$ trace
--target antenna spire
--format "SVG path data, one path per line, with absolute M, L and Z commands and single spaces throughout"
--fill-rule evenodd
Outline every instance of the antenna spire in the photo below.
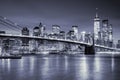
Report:
M 98 12 L 97 14 L 98 8 L 96 8 L 96 18 L 98 18 Z

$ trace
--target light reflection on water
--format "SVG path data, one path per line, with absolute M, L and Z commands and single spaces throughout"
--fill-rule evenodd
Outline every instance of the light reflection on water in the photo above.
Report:
M 112 70 L 113 72 L 114 70 L 115 62 L 113 61 L 115 61 L 113 57 L 111 62 Z
M 34 73 L 35 60 L 34 56 L 33 58 L 32 56 L 29 61 L 30 61 L 30 67 L 29 65 L 30 69 L 30 72 L 31 74 Z
M 120 78 L 120 68 L 119 70 L 120 64 L 120 59 L 118 58 L 111 58 L 87 56 L 77 56 L 59 55 L 53 55 L 43 56 L 40 55 L 36 56 L 26 56 L 21 59 L 17 60 L 13 60 L 7 59 L 6 60 L 2 59 L 0 61 L 0 79 L 5 80 L 28 80 L 26 79 L 31 80 L 105 80 L 107 79 L 111 80 L 115 80 Z
M 44 57 L 43 59 L 44 61 L 43 66 L 41 63 L 42 67 L 42 74 L 43 76 L 48 75 L 49 65 L 50 67 L 49 58 L 48 57 Z
M 9 71 L 10 71 L 11 63 L 10 59 L 7 59 L 6 63 L 8 70 Z
M 95 60 L 94 64 L 95 68 L 94 68 L 96 72 L 99 72 L 100 70 L 101 65 L 100 64 L 100 58 L 95 58 Z
M 86 56 L 84 56 L 80 59 L 81 61 L 79 68 L 80 71 L 78 77 L 80 75 L 81 78 L 82 76 L 82 80 L 89 78 L 88 77 L 88 67 L 87 60 Z M 83 74 L 80 74 L 81 73 Z
M 65 58 L 65 62 L 64 67 L 65 65 L 65 71 L 67 71 L 68 67 L 68 56 L 63 57 Z

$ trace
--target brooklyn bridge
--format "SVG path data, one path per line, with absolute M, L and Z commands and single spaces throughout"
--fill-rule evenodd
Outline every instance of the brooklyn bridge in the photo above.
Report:
M 21 33 L 17 34 L 9 34 L 5 32 L 7 31 L 0 31 L 0 54 L 1 56 L 15 54 L 52 54 L 50 53 L 57 54 L 80 54 L 78 53 L 85 54 L 95 54 L 98 52 L 119 52 L 120 50 L 119 48 L 114 45 L 113 34 L 112 29 L 112 25 L 110 24 L 109 26 L 108 21 L 109 20 L 103 20 L 102 23 L 103 21 L 102 30 L 100 27 L 100 20 L 97 14 L 94 20 L 94 32 L 91 32 L 87 33 L 84 31 L 83 31 L 80 33 L 79 34 L 78 27 L 79 26 L 74 25 L 71 30 L 66 33 L 66 32 L 61 30 L 59 25 L 52 25 L 52 31 L 51 33 L 47 33 L 45 30 L 46 27 L 40 23 L 39 26 L 37 26 L 33 28 L 33 31 L 31 31 L 26 27 L 22 27 L 16 23 L 10 20 L 5 17 L 0 16 L 0 23 L 3 27 L 3 25 L 11 30 L 18 31 Z M 33 34 L 30 34 L 31 33 Z

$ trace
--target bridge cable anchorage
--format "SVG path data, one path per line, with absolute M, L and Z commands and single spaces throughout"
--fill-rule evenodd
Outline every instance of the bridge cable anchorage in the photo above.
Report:
M 17 28 L 15 29 L 21 30 L 22 28 L 22 26 L 18 25 L 18 24 L 13 22 L 5 17 L 1 16 L 0 17 L 1 21 L 2 21 L 7 24 L 11 26 L 12 27 Z

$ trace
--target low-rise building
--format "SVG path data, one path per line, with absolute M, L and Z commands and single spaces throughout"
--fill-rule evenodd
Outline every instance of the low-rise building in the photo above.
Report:
M 119 39 L 116 47 L 119 48 L 120 48 L 120 41 Z

